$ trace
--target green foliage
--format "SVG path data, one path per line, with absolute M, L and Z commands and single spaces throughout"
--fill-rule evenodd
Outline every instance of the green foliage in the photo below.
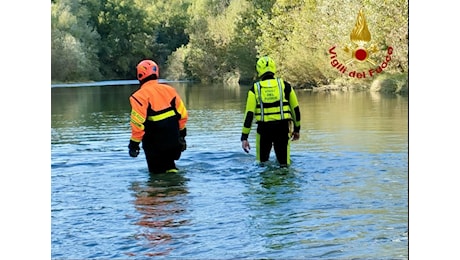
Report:
M 277 1 L 272 10 L 272 14 L 270 17 L 266 16 L 260 18 L 259 22 L 263 32 L 262 36 L 259 39 L 259 53 L 272 56 L 277 61 L 278 75 L 282 76 L 292 83 L 297 84 L 301 83 L 311 85 L 316 85 L 324 82 L 325 78 L 321 71 L 325 64 L 323 63 L 324 59 L 321 58 L 322 49 L 318 48 L 315 30 L 312 25 L 316 15 L 316 4 L 313 2 L 305 4 L 301 1 Z
M 370 90 L 374 92 L 377 92 L 391 94 L 398 93 L 408 95 L 408 73 L 396 73 L 392 74 L 383 74 L 376 77 L 376 80 L 373 81 Z
M 256 19 L 254 18 L 254 14 L 262 11 L 262 9 L 257 9 L 257 5 L 253 5 L 246 3 L 247 8 L 243 6 L 243 11 L 240 11 L 235 28 L 235 33 L 233 39 L 230 43 L 227 50 L 227 56 L 234 70 L 239 77 L 239 81 L 247 84 L 252 82 L 256 78 L 255 68 L 255 64 L 258 57 L 257 44 L 257 40 L 261 35 L 261 31 Z M 268 3 L 271 1 L 259 1 L 262 3 Z
M 187 47 L 183 46 L 181 47 L 176 49 L 176 51 L 171 54 L 168 58 L 168 59 L 164 73 L 162 73 L 163 77 L 169 80 L 182 80 L 191 79 L 190 75 L 186 68 L 185 63 L 185 59 L 188 54 L 189 49 Z
M 364 0 L 329 1 L 319 0 L 186 0 L 164 1 L 136 0 L 54 0 L 52 4 L 52 79 L 62 81 L 125 78 L 134 78 L 134 67 L 141 59 L 152 58 L 162 67 L 162 77 L 173 79 L 184 79 L 248 83 L 255 79 L 255 60 L 262 55 L 270 55 L 277 62 L 278 74 L 295 85 L 319 85 L 353 80 L 341 74 L 331 64 L 330 48 L 335 46 L 338 58 L 343 62 L 352 58 L 350 50 L 354 48 L 350 36 L 356 23 L 359 10 L 363 9 L 371 37 L 367 50 L 372 50 L 372 59 L 365 63 L 353 62 L 347 65 L 349 70 L 359 70 L 379 65 L 386 57 L 388 48 L 392 46 L 393 52 L 385 72 L 399 73 L 408 71 L 408 0 Z
M 237 41 L 238 34 L 237 28 L 241 21 L 241 13 L 245 10 L 250 7 L 245 0 L 223 1 L 204 0 L 194 2 L 189 11 L 191 16 L 191 24 L 188 31 L 190 35 L 190 49 L 185 59 L 186 66 L 189 71 L 192 78 L 207 81 L 226 80 L 226 77 L 233 77 L 240 74 L 238 67 L 238 62 L 235 58 L 237 51 L 242 49 L 242 43 Z M 246 44 L 245 48 L 252 48 Z
M 173 1 L 156 1 L 152 3 L 152 1 L 146 1 L 141 5 L 143 10 L 145 10 L 147 17 L 146 25 L 153 29 L 152 35 L 153 39 L 152 45 L 148 47 L 152 59 L 154 59 L 162 68 L 166 63 L 168 56 L 177 49 L 189 42 L 189 36 L 185 31 L 190 21 L 186 11 L 191 4 L 191 0 L 177 0 Z
M 88 21 L 99 34 L 100 38 L 98 55 L 101 66 L 100 70 L 104 77 L 110 79 L 118 79 L 133 78 L 135 74 L 134 69 L 135 65 L 143 58 L 149 55 L 148 49 L 144 45 L 151 45 L 153 41 L 152 37 L 153 33 L 152 28 L 145 23 L 146 19 L 146 13 L 137 5 L 135 5 L 134 0 L 107 0 L 103 1 L 85 0 L 81 3 L 90 10 Z
M 96 80 L 102 77 L 99 72 L 99 64 L 96 52 L 96 45 L 99 35 L 89 29 L 86 25 L 78 20 L 78 15 L 86 10 L 79 10 L 79 12 L 73 10 L 70 2 L 60 1 L 51 4 L 51 19 L 52 23 L 51 46 L 51 81 L 78 81 L 90 79 Z

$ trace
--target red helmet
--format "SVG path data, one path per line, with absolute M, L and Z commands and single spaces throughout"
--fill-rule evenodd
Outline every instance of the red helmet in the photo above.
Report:
M 142 80 L 149 76 L 155 74 L 159 79 L 159 70 L 158 66 L 154 61 L 150 60 L 142 60 L 137 66 L 137 76 L 138 80 Z

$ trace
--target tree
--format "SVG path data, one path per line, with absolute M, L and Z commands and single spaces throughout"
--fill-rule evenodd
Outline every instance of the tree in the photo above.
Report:
M 100 36 L 98 55 L 101 66 L 101 72 L 104 78 L 109 79 L 123 79 L 136 77 L 134 69 L 137 63 L 142 59 L 152 55 L 148 48 L 154 44 L 153 33 L 153 28 L 146 23 L 146 13 L 135 4 L 134 0 L 107 0 L 103 1 L 89 0 L 83 0 L 82 5 L 89 9 L 88 23 Z
M 390 73 L 408 73 L 408 0 L 385 1 L 369 0 L 334 0 L 330 1 L 314 0 L 198 0 L 157 1 L 141 0 L 52 0 L 52 78 L 62 80 L 91 79 L 102 78 L 106 79 L 133 78 L 135 65 L 142 59 L 149 58 L 155 60 L 162 68 L 163 76 L 176 79 L 183 78 L 205 81 L 238 82 L 249 83 L 255 78 L 254 63 L 262 55 L 271 55 L 277 63 L 278 74 L 296 85 L 314 85 L 328 84 L 336 80 L 350 80 L 332 67 L 329 49 L 334 45 L 342 62 L 353 57 L 350 51 L 352 42 L 350 36 L 356 22 L 358 12 L 362 11 L 365 15 L 371 36 L 369 49 L 375 62 L 385 61 L 388 48 L 392 47 L 391 61 L 385 70 Z M 349 65 L 351 69 L 360 69 L 369 64 L 354 62 Z
M 155 59 L 158 64 L 163 67 L 166 63 L 168 56 L 172 54 L 176 50 L 189 42 L 189 37 L 185 30 L 190 20 L 189 16 L 187 14 L 188 7 L 192 4 L 190 0 L 178 0 L 174 1 L 158 1 L 152 4 L 149 0 L 148 5 L 153 8 L 148 9 L 149 24 L 151 24 L 154 29 L 154 40 L 155 44 L 151 47 L 152 52 Z
M 185 64 L 192 78 L 204 81 L 227 81 L 238 82 L 240 75 L 240 71 L 239 67 L 242 63 L 236 59 L 242 56 L 239 54 L 247 54 L 247 52 L 239 53 L 243 48 L 250 50 L 255 48 L 250 44 L 241 42 L 238 38 L 242 34 L 236 29 L 243 29 L 244 27 L 242 16 L 251 7 L 246 0 L 223 1 L 205 0 L 196 1 L 189 7 L 189 14 L 191 18 L 190 26 L 186 29 L 190 36 L 189 49 L 185 58 Z
M 81 9 L 77 12 L 78 8 L 69 0 L 58 0 L 51 3 L 51 77 L 52 81 L 71 81 L 92 79 L 96 80 L 100 78 L 99 68 L 99 64 L 97 56 L 97 43 L 99 36 L 96 32 L 92 32 L 79 17 L 85 15 L 85 9 Z

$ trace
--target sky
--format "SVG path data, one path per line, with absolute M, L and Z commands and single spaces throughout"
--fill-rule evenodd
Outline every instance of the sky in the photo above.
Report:
M 16 86 L 18 91 L 3 90 L 0 104 L 3 115 L 3 132 L 0 179 L 2 213 L 0 224 L 2 232 L 2 255 L 10 259 L 46 259 L 51 257 L 51 116 L 51 44 L 50 6 L 41 1 L 28 0 L 24 1 L 3 1 L 0 11 L 2 41 L 0 41 L 2 86 Z M 456 175 L 460 174 L 457 148 L 460 144 L 459 107 L 460 100 L 458 80 L 456 76 L 460 74 L 460 58 L 456 39 L 458 30 L 454 25 L 458 23 L 455 2 L 445 0 L 433 2 L 409 1 L 409 231 L 409 255 L 415 259 L 447 259 L 457 254 L 457 235 L 460 230 L 457 198 L 460 194 Z

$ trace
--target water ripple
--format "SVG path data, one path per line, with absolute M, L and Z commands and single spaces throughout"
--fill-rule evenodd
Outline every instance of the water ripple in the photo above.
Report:
M 308 119 L 302 126 L 305 131 L 300 141 L 292 143 L 291 153 L 293 164 L 290 168 L 280 169 L 271 156 L 271 162 L 262 167 L 255 164 L 254 150 L 247 154 L 242 151 L 239 141 L 243 111 L 234 106 L 223 109 L 207 103 L 202 108 L 191 102 L 188 147 L 177 164 L 180 170 L 177 174 L 149 175 L 143 153 L 137 158 L 128 157 L 129 128 L 126 123 L 128 115 L 125 108 L 118 113 L 92 111 L 92 107 L 78 107 L 89 111 L 82 113 L 71 108 L 59 109 L 53 114 L 51 166 L 52 197 L 51 202 L 51 252 L 54 259 L 298 259 L 408 259 L 408 167 L 407 140 L 401 126 L 402 120 L 380 122 L 379 118 L 355 116 L 356 128 L 347 125 L 337 126 L 338 120 L 319 118 L 309 110 L 302 111 Z M 315 103 L 307 96 L 299 96 L 301 104 Z M 249 136 L 252 145 L 255 135 L 253 130 Z M 371 110 L 358 110 L 364 113 L 376 113 Z M 317 112 L 333 108 L 325 106 Z M 86 98 L 92 98 L 91 91 Z

